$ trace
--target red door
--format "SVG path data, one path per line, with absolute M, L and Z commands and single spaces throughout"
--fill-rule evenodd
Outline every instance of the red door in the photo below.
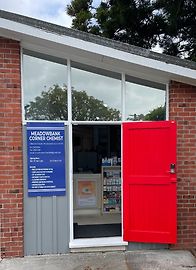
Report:
M 176 125 L 174 121 L 161 121 L 159 122 L 132 122 L 123 124 L 123 232 L 123 237 L 125 241 L 134 242 L 165 243 L 176 243 L 176 171 Z

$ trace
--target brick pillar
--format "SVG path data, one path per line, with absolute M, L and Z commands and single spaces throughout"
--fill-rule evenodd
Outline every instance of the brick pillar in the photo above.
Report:
M 8 39 L 0 38 L 0 157 L 0 220 L 1 257 L 23 256 L 23 188 L 22 165 L 22 130 L 21 107 L 21 89 L 20 66 L 20 46 L 19 42 L 10 40 Z
M 178 210 L 178 241 L 175 247 L 179 248 L 188 249 L 196 248 L 196 87 L 193 86 L 172 81 L 170 84 L 169 99 L 169 111 L 171 120 L 176 120 L 177 124 L 177 188 Z

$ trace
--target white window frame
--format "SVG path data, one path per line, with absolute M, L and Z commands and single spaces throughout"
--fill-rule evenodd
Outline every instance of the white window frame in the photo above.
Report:
M 121 74 L 121 121 L 72 121 L 72 92 L 71 69 L 71 59 L 66 56 L 67 64 L 67 82 L 67 104 L 68 118 L 66 121 L 46 120 L 25 120 L 24 103 L 24 96 L 23 59 L 23 49 L 21 46 L 21 99 L 22 123 L 24 126 L 28 122 L 59 122 L 64 123 L 64 125 L 68 127 L 68 166 L 69 196 L 69 212 L 70 232 L 69 247 L 72 248 L 102 247 L 119 246 L 124 246 L 129 244 L 123 240 L 122 236 L 116 237 L 89 238 L 78 239 L 74 239 L 73 224 L 73 176 L 73 144 L 72 133 L 73 125 L 121 125 L 121 167 L 123 167 L 122 143 L 123 133 L 122 127 L 122 123 L 126 121 L 125 108 L 126 80 L 125 76 L 125 72 L 114 70 L 111 67 L 111 71 Z M 169 118 L 169 84 L 162 83 L 166 85 L 166 120 L 170 119 Z M 122 228 L 122 235 L 123 233 L 123 188 L 122 190 L 123 182 L 123 176 L 122 179 L 121 190 L 122 202 L 121 220 Z

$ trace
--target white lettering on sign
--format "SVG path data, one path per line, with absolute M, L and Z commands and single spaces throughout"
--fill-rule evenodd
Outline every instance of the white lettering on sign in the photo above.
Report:
M 31 131 L 30 133 L 29 140 L 32 141 L 61 141 L 63 140 L 63 136 L 60 133 L 60 131 Z

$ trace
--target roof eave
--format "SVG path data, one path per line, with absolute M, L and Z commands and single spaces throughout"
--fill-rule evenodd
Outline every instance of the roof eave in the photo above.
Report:
M 144 70 L 151 72 L 155 74 L 156 72 L 163 77 L 165 81 L 174 80 L 195 85 L 196 85 L 196 71 L 193 69 L 153 59 L 127 52 L 119 50 L 105 46 L 82 40 L 78 38 L 67 36 L 49 32 L 44 30 L 20 23 L 1 18 L 0 19 L 0 35 L 6 37 L 18 40 L 23 44 L 32 44 L 45 47 L 46 48 L 51 48 L 56 49 L 58 53 L 62 52 L 62 53 L 69 49 L 69 50 L 74 52 L 73 55 L 78 51 L 78 55 L 86 57 L 93 55 L 96 61 L 104 63 L 110 65 L 118 64 L 132 67 L 133 69 L 135 66 L 138 71 L 144 72 Z

